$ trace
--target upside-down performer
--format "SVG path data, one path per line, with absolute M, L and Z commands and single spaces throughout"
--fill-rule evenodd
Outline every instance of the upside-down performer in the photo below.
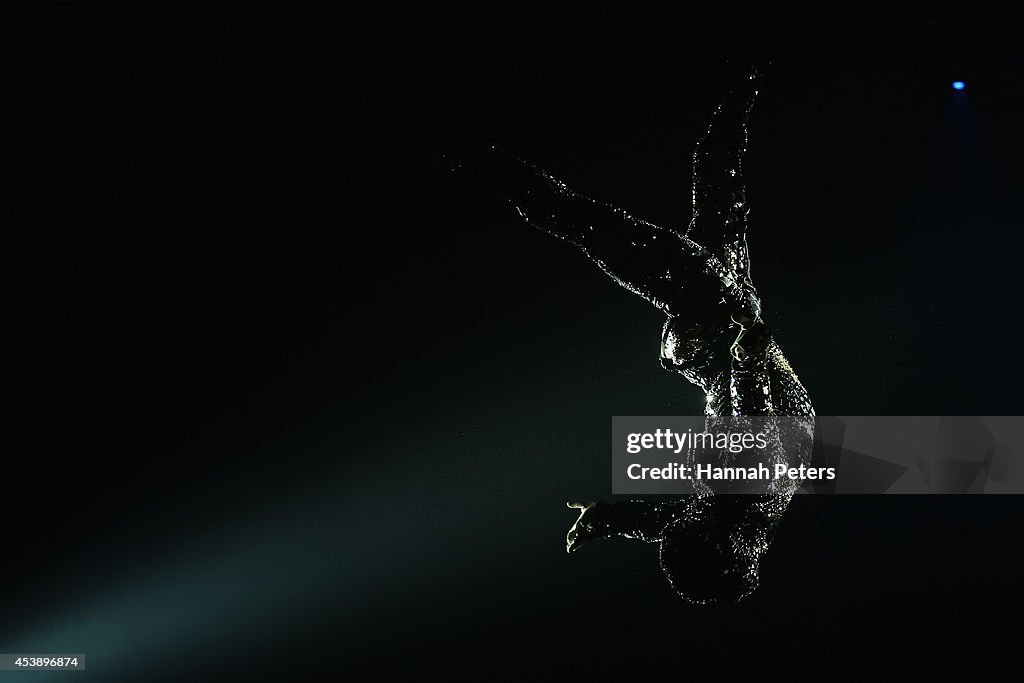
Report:
M 661 343 L 661 364 L 705 391 L 708 416 L 788 416 L 814 418 L 810 398 L 761 317 L 761 301 L 751 278 L 747 239 L 747 213 L 742 167 L 747 141 L 747 120 L 756 96 L 759 75 L 748 75 L 715 111 L 709 128 L 694 152 L 693 218 L 686 230 L 659 227 L 620 210 L 580 195 L 535 166 L 495 148 L 463 161 L 497 188 L 529 224 L 573 244 L 616 281 L 666 314 Z M 717 495 L 697 482 L 694 493 L 662 504 L 638 500 L 615 503 L 568 503 L 581 513 L 567 535 L 567 548 L 571 553 L 592 540 L 618 536 L 660 544 L 660 564 L 669 582 L 681 597 L 693 603 L 736 602 L 757 589 L 760 558 L 770 544 L 775 529 L 799 482 L 763 495 Z

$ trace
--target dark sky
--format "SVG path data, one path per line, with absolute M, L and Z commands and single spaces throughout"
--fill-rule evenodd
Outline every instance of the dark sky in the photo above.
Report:
M 1021 415 L 1018 295 L 1021 77 L 1024 53 L 998 30 L 1002 21 L 935 16 L 880 28 L 867 19 L 674 28 L 655 17 L 605 17 L 600 27 L 548 16 L 480 18 L 469 29 L 449 16 L 237 15 L 109 8 L 42 12 L 6 28 L 3 276 L 5 426 L 2 513 L 8 550 L 0 582 L 0 651 L 86 652 L 94 680 L 283 679 L 291 668 L 331 673 L 436 670 L 494 677 L 513 671 L 543 677 L 542 656 L 554 656 L 559 672 L 584 675 L 670 666 L 680 675 L 761 667 L 823 676 L 858 664 L 874 672 L 997 672 L 1009 665 L 1021 607 L 1015 543 L 1024 514 L 1016 497 L 827 497 L 794 501 L 763 564 L 761 589 L 740 607 L 708 611 L 679 602 L 660 575 L 654 548 L 611 541 L 565 556 L 566 498 L 607 498 L 610 416 L 700 413 L 704 397 L 657 364 L 661 314 L 610 281 L 572 248 L 520 224 L 483 184 L 445 172 L 437 157 L 447 144 L 500 143 L 583 191 L 663 226 L 689 221 L 690 156 L 709 115 L 738 72 L 753 60 L 769 66 L 751 124 L 748 173 L 753 270 L 776 334 L 823 415 Z

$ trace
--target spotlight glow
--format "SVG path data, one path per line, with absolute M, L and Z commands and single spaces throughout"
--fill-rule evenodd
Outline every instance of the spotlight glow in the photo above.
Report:
M 962 81 L 957 80 L 959 81 L 954 81 L 952 84 L 953 89 L 960 91 L 965 89 L 965 83 Z

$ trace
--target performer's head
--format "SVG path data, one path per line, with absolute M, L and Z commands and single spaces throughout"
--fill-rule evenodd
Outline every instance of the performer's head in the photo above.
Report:
M 721 539 L 704 524 L 691 524 L 680 522 L 666 530 L 666 535 L 660 545 L 660 565 L 670 584 L 683 599 L 694 604 L 735 604 L 757 589 L 758 583 L 758 562 L 756 553 L 745 552 L 725 533 Z

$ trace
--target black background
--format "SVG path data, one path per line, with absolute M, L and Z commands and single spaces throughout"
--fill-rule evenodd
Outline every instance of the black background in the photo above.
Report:
M 657 364 L 660 313 L 615 285 L 570 247 L 522 225 L 483 184 L 445 171 L 438 156 L 451 143 L 499 142 L 583 191 L 664 226 L 689 220 L 690 154 L 716 103 L 748 63 L 768 64 L 752 122 L 748 163 L 754 273 L 777 336 L 823 415 L 1021 415 L 1018 295 L 1021 50 L 999 30 L 1003 20 L 931 16 L 879 26 L 876 19 L 705 21 L 682 28 L 656 16 L 453 15 L 428 12 L 381 17 L 253 11 L 247 14 L 67 6 L 22 17 L 6 27 L 3 158 L 4 462 L 0 651 L 86 652 L 94 680 L 284 678 L 295 668 L 332 677 L 435 670 L 482 677 L 710 672 L 830 675 L 861 666 L 878 676 L 1004 672 L 1019 638 L 1019 501 L 1011 497 L 867 497 L 796 499 L 763 563 L 761 590 L 739 607 L 707 609 L 680 603 L 660 576 L 654 548 L 611 541 L 565 556 L 566 498 L 608 498 L 608 429 L 611 415 L 700 414 L 702 395 Z

